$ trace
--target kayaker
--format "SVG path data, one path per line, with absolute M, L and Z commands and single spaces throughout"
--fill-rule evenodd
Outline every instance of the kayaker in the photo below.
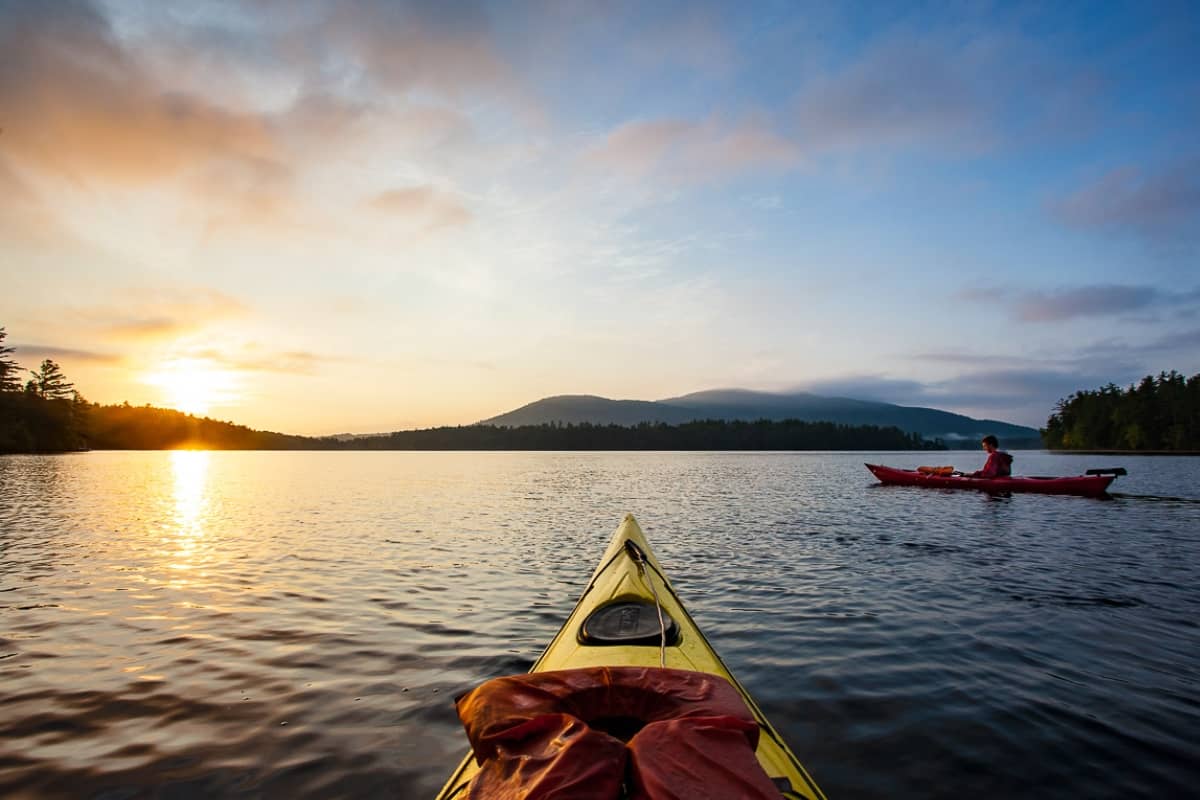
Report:
M 981 442 L 982 446 L 988 454 L 988 458 L 982 470 L 972 473 L 969 477 L 978 478 L 989 478 L 1010 477 L 1013 458 L 1009 453 L 999 450 L 997 437 L 993 435 L 986 435 Z

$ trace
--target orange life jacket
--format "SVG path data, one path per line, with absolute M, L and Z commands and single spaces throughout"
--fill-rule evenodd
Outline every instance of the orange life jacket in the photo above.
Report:
M 918 472 L 925 475 L 944 476 L 950 476 L 954 471 L 954 466 L 920 466 L 916 468 Z
M 465 796 L 491 800 L 568 800 L 615 800 L 626 796 L 635 800 L 727 799 L 778 800 L 780 793 L 754 757 L 760 728 L 737 690 L 720 676 L 683 670 L 633 667 L 596 667 L 535 673 L 490 680 L 459 698 L 456 706 L 480 767 Z

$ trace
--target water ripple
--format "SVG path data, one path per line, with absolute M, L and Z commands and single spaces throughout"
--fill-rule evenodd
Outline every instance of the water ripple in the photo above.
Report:
M 1188 796 L 1194 786 L 1200 706 L 1196 680 L 1200 642 L 1200 459 L 1130 459 L 1116 501 L 876 489 L 858 454 L 332 453 L 94 453 L 67 457 L 0 457 L 0 797 L 421 797 L 434 795 L 465 746 L 452 698 L 485 678 L 527 670 L 568 613 L 623 512 L 635 511 L 692 614 L 831 797 L 1075 797 Z M 1017 462 L 1029 473 L 1072 473 L 1089 467 L 1086 458 L 1028 453 Z M 927 454 L 890 454 L 866 458 L 915 467 Z

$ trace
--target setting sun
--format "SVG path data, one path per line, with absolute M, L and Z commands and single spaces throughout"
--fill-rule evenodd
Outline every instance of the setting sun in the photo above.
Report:
M 215 367 L 208 361 L 189 358 L 183 358 L 166 362 L 145 378 L 146 382 L 161 389 L 164 404 L 181 411 L 193 414 L 206 414 L 213 406 L 230 400 L 235 383 L 234 378 L 229 372 Z

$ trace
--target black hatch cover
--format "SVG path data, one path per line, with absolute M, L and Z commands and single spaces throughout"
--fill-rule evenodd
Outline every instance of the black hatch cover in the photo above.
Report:
M 646 601 L 632 600 L 615 602 L 599 607 L 589 614 L 580 627 L 579 638 L 582 643 L 592 645 L 659 645 L 661 641 L 661 632 L 658 612 L 654 603 Z M 666 644 L 675 645 L 679 638 L 679 626 L 664 610 L 662 617 L 666 630 Z

